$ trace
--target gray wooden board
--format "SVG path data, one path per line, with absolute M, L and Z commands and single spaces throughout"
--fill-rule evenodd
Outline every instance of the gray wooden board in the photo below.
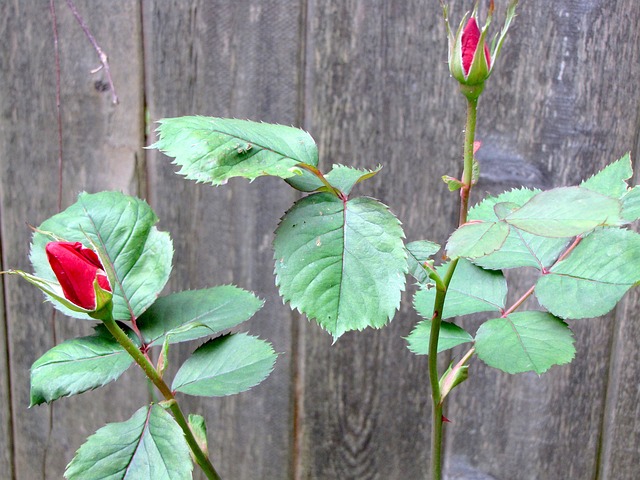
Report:
M 170 290 L 198 288 L 231 283 L 253 291 L 266 301 L 265 307 L 251 320 L 238 328 L 273 342 L 276 352 L 282 352 L 270 377 L 251 391 L 227 398 L 185 398 L 186 410 L 205 416 L 209 431 L 209 452 L 214 464 L 224 478 L 244 479 L 261 478 L 270 479 L 289 478 L 291 474 L 292 434 L 291 370 L 292 366 L 291 311 L 278 297 L 273 278 L 272 236 L 280 218 L 295 198 L 295 192 L 279 179 L 261 178 L 251 183 L 237 178 L 220 188 L 189 182 L 175 174 L 176 169 L 165 156 L 149 151 L 150 199 L 161 219 L 161 225 L 172 233 L 175 250 L 175 263 Z M 151 120 L 187 114 L 243 118 L 299 126 L 300 108 L 298 94 L 301 78 L 299 72 L 301 2 L 291 1 L 174 1 L 144 3 L 145 50 L 147 55 L 147 88 Z M 174 348 L 173 367 L 183 361 L 193 346 Z
M 546 6 L 523 2 L 511 33 L 505 43 L 502 56 L 481 100 L 477 135 L 484 143 L 478 154 L 483 176 L 477 190 L 497 192 L 520 184 L 541 187 L 575 184 L 637 147 L 639 94 L 636 85 L 640 69 L 638 62 L 640 41 L 635 25 L 640 13 L 637 2 L 545 2 Z M 531 374 L 511 376 L 490 370 L 478 361 L 474 362 L 469 382 L 453 395 L 448 413 L 455 421 L 446 427 L 448 467 L 462 462 L 496 478 L 538 479 L 543 478 L 596 478 L 599 460 L 607 463 L 616 474 L 609 478 L 638 478 L 638 446 L 611 434 L 630 427 L 616 403 L 604 404 L 608 388 L 620 389 L 625 386 L 611 384 L 609 374 L 613 331 L 624 327 L 613 320 L 620 315 L 611 314 L 600 319 L 569 322 L 576 335 L 577 357 L 570 366 L 555 367 L 541 377 Z M 625 446 L 626 464 L 602 458 L 603 440 L 613 446 Z M 638 346 L 637 339 L 620 331 L 622 354 L 613 358 L 628 358 Z M 533 284 L 523 276 L 516 279 L 511 296 L 512 301 Z M 611 417 L 611 428 L 603 433 L 602 424 L 607 410 L 620 413 Z M 637 307 L 628 304 L 624 317 L 637 315 Z M 616 448 L 611 448 L 605 455 L 615 455 Z
M 0 326 L 0 367 L 2 374 L 0 377 L 0 400 L 3 406 L 0 410 L 0 471 L 6 472 L 10 479 L 13 475 L 13 455 L 14 451 L 13 436 L 13 421 L 12 414 L 10 374 L 9 368 L 8 357 L 7 326 L 5 322 L 6 317 L 4 303 L 4 278 L 0 278 L 0 315 L 3 320 Z M 1 260 L 0 262 L 0 270 L 3 269 Z M 0 250 L 2 246 L 0 240 Z
M 637 319 L 639 315 L 640 296 L 637 288 L 625 296 L 616 309 L 614 330 L 607 383 L 606 399 L 604 414 L 598 478 L 605 479 L 634 479 L 640 476 L 640 410 L 639 369 L 638 340 L 640 334 Z M 639 163 L 635 162 L 634 181 L 638 182 Z M 638 152 L 640 136 L 636 136 L 633 152 Z
M 77 6 L 101 46 L 109 53 L 112 71 L 121 102 L 116 108 L 110 104 L 110 94 L 99 87 L 105 79 L 102 71 L 93 75 L 89 72 L 99 65 L 99 59 L 64 2 L 57 2 L 62 82 L 64 160 L 64 185 L 63 208 L 73 202 L 78 192 L 116 189 L 136 193 L 135 165 L 141 150 L 142 106 L 141 99 L 142 69 L 139 39 L 139 10 L 136 2 L 78 2 Z M 4 40 L 0 55 L 0 82 L 2 86 L 0 128 L 0 149 L 3 264 L 8 267 L 30 270 L 27 257 L 31 234 L 25 222 L 37 225 L 57 210 L 58 145 L 55 103 L 55 72 L 52 24 L 47 2 L 2 2 L 0 31 Z M 9 464 L 1 471 L 20 479 L 60 479 L 65 466 L 88 435 L 107 422 L 127 419 L 147 398 L 146 387 L 134 375 L 120 380 L 117 387 L 55 402 L 51 424 L 50 407 L 40 406 L 29 410 L 29 366 L 53 344 L 52 308 L 43 302 L 41 293 L 16 277 L 4 278 L 8 352 L 14 437 L 2 435 L 2 452 L 13 452 L 14 471 Z M 69 319 L 58 314 L 54 322 L 57 341 L 90 332 L 92 323 Z
M 451 118 L 461 120 L 461 106 L 448 98 L 456 94 L 449 80 L 446 63 L 446 45 L 439 16 L 424 8 L 424 2 L 346 2 L 336 1 L 312 2 L 308 26 L 310 31 L 308 53 L 310 88 L 306 98 L 308 129 L 319 141 L 321 166 L 327 171 L 333 162 L 372 168 L 381 163 L 384 167 L 376 178 L 358 186 L 353 195 L 372 195 L 387 204 L 403 223 L 409 240 L 426 238 L 444 243 L 457 215 L 457 194 L 449 194 L 440 176 L 445 173 L 458 176 L 456 156 L 461 150 L 455 145 L 438 141 L 440 136 L 454 136 L 461 128 L 446 121 Z M 304 394 L 302 455 L 296 478 L 386 479 L 397 478 L 425 478 L 429 469 L 429 395 L 425 357 L 416 357 L 409 352 L 402 337 L 408 335 L 418 319 L 410 307 L 411 295 L 404 295 L 404 307 L 390 325 L 379 331 L 352 332 L 342 336 L 332 348 L 330 336 L 313 323 L 305 325 L 299 342 L 304 344 Z
M 100 62 L 63 1 L 57 1 L 60 35 L 65 162 L 63 206 L 71 204 L 80 190 L 117 189 L 146 196 L 175 242 L 175 267 L 167 291 L 232 283 L 256 292 L 267 305 L 242 328 L 271 341 L 281 355 L 269 380 L 247 393 L 221 399 L 185 399 L 185 411 L 205 415 L 209 428 L 210 454 L 225 479 L 426 478 L 429 466 L 429 409 L 426 358 L 410 355 L 403 340 L 418 319 L 410 307 L 413 285 L 403 297 L 403 307 L 390 326 L 382 330 L 348 333 L 332 346 L 330 335 L 282 305 L 273 283 L 272 231 L 297 195 L 278 179 L 234 180 L 219 188 L 183 181 L 165 156 L 140 150 L 145 142 L 145 105 L 151 120 L 189 114 L 236 117 L 305 126 L 319 143 L 322 170 L 336 162 L 370 168 L 383 163 L 383 172 L 354 191 L 382 199 L 402 221 L 409 241 L 425 238 L 444 243 L 457 218 L 456 194 L 448 194 L 440 175 L 459 176 L 464 102 L 446 68 L 446 43 L 438 1 L 213 1 L 75 2 L 109 58 L 121 104 L 112 107 L 103 72 L 90 73 Z M 638 145 L 640 38 L 634 23 L 640 16 L 640 4 L 632 0 L 523 3 L 480 105 L 478 129 L 482 177 L 474 198 L 520 185 L 540 187 L 574 184 Z M 638 295 L 635 291 L 610 315 L 598 320 L 573 322 L 578 353 L 573 365 L 553 368 L 548 374 L 507 376 L 474 360 L 470 380 L 452 394 L 447 412 L 445 465 L 449 478 L 637 478 L 639 474 L 637 337 Z M 47 2 L 1 2 L 0 7 L 0 176 L 0 244 L 3 268 L 28 268 L 29 222 L 36 225 L 56 211 L 57 143 L 52 29 Z M 28 410 L 28 366 L 53 345 L 51 309 L 34 288 L 12 277 L 1 279 L 4 328 L 0 328 L 0 363 L 4 375 L 0 377 L 0 471 L 10 479 L 58 478 L 84 438 L 106 422 L 123 420 L 148 399 L 145 384 L 134 369 L 108 388 L 56 402 L 50 430 L 50 406 Z M 89 332 L 89 324 L 55 316 L 57 341 Z M 513 275 L 512 300 L 532 283 L 529 273 Z M 170 373 L 194 349 L 193 345 L 174 348 Z M 450 17 L 457 22 L 463 7 L 453 2 Z M 481 321 L 472 318 L 464 323 L 472 332 Z M 504 2 L 496 2 L 498 19 L 504 12 Z
M 599 478 L 607 480 L 620 479 L 636 479 L 640 474 L 640 419 L 639 384 L 638 380 L 640 359 L 638 353 L 638 306 L 640 299 L 637 290 L 627 296 L 617 310 L 614 342 L 608 381 L 607 398 L 602 436 L 603 440 Z

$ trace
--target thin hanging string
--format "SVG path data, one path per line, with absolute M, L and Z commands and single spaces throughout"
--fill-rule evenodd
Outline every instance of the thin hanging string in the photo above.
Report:
M 61 75 L 59 49 L 57 24 L 57 20 L 54 0 L 50 0 L 50 9 L 52 21 L 54 48 L 56 87 L 56 106 L 57 124 L 58 146 L 58 194 L 57 201 L 58 213 L 62 210 L 63 169 L 63 151 L 62 128 L 61 105 Z
M 56 103 L 57 134 L 58 144 L 58 158 L 57 162 L 58 178 L 57 207 L 59 213 L 62 209 L 63 173 L 63 148 L 62 127 L 61 104 L 61 84 L 60 63 L 57 22 L 57 19 L 54 0 L 50 0 L 50 11 L 52 23 L 54 52 L 56 87 L 55 99 Z M 48 433 L 43 456 L 42 471 L 47 472 L 47 461 L 49 449 L 51 443 L 53 432 L 54 405 L 50 403 L 48 414 Z M 57 336 L 55 320 L 56 314 L 56 310 L 52 309 L 50 320 L 50 329 L 52 337 L 53 345 L 57 345 Z

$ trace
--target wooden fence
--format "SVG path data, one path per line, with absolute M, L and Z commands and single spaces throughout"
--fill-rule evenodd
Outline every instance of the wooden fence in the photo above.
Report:
M 170 232 L 175 246 L 174 269 L 167 291 L 232 283 L 256 292 L 267 304 L 247 326 L 282 352 L 270 379 L 249 392 L 224 399 L 187 399 L 187 409 L 207 417 L 211 454 L 224 479 L 419 479 L 428 476 L 429 411 L 426 358 L 410 354 L 403 339 L 418 320 L 405 294 L 402 310 L 385 329 L 345 334 L 334 346 L 330 336 L 282 303 L 274 286 L 271 240 L 280 216 L 296 198 L 278 179 L 238 180 L 219 188 L 183 181 L 165 156 L 142 148 L 154 140 L 152 122 L 164 117 L 192 114 L 253 119 L 305 127 L 319 143 L 321 166 L 342 163 L 364 167 L 384 164 L 383 172 L 358 191 L 382 199 L 402 221 L 409 240 L 445 241 L 455 222 L 457 203 L 439 177 L 458 173 L 464 103 L 447 71 L 445 34 L 438 0 L 76 0 L 77 9 L 108 56 L 120 104 L 114 107 L 103 70 L 92 74 L 100 60 L 63 0 L 56 5 L 61 73 L 63 207 L 72 203 L 79 191 L 120 190 L 146 198 L 161 218 L 159 228 Z M 640 135 L 640 3 L 635 0 L 524 0 L 481 102 L 478 129 L 482 178 L 477 191 L 496 193 L 515 186 L 548 187 L 577 183 L 630 150 L 636 157 Z M 595 320 L 570 322 L 576 334 L 577 357 L 571 365 L 552 368 L 549 373 L 508 376 L 473 361 L 470 380 L 452 394 L 446 428 L 445 468 L 450 479 L 640 479 L 640 299 L 637 291 L 627 295 L 613 313 Z M 133 368 L 107 388 L 29 409 L 29 366 L 56 342 L 90 331 L 90 324 L 54 315 L 38 291 L 17 278 L 0 277 L 0 477 L 19 480 L 58 479 L 82 441 L 103 424 L 126 419 L 150 397 L 142 375 Z M 0 268 L 28 269 L 29 223 L 37 225 L 58 210 L 58 129 L 56 119 L 56 73 L 51 12 L 47 0 L 3 0 L 0 4 Z M 472 2 L 451 0 L 452 18 L 457 21 Z M 516 288 L 525 291 L 531 279 L 515 277 Z M 496 0 L 499 17 L 507 0 Z

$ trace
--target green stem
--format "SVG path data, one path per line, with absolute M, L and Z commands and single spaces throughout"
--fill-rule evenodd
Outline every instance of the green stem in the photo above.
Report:
M 185 438 L 190 448 L 197 463 L 202 469 L 209 480 L 220 480 L 220 477 L 211 463 L 206 453 L 202 451 L 190 428 L 186 419 L 178 404 L 174 394 L 148 359 L 140 350 L 123 330 L 121 329 L 113 318 L 111 316 L 102 320 L 105 326 L 118 342 L 132 357 L 141 368 L 154 385 L 160 390 L 173 414 L 176 421 L 184 432 Z
M 436 285 L 436 294 L 434 304 L 434 311 L 431 325 L 428 357 L 429 367 L 429 377 L 432 395 L 432 425 L 431 448 L 431 474 L 432 480 L 440 480 L 442 475 L 441 469 L 442 449 L 443 419 L 443 404 L 440 391 L 438 370 L 437 365 L 437 354 L 439 334 L 442 318 L 442 313 L 448 287 L 458 262 L 458 259 L 454 259 L 450 263 L 445 275 L 442 280 L 441 286 Z
M 431 480 L 440 480 L 442 476 L 443 409 L 443 401 L 440 390 L 437 363 L 437 356 L 439 335 L 442 319 L 442 313 L 448 288 L 459 259 L 454 259 L 450 263 L 441 284 L 436 284 L 436 294 L 434 302 L 434 308 L 430 332 L 430 338 L 428 355 L 429 369 L 429 377 L 432 394 L 432 414 L 431 457 Z M 463 225 L 467 220 L 470 193 L 473 181 L 473 165 L 474 157 L 473 152 L 476 124 L 477 104 L 478 98 L 466 95 L 468 101 L 464 145 L 464 166 L 462 180 L 463 185 L 460 192 L 461 201 L 460 205 L 459 226 Z
M 461 198 L 461 204 L 459 222 L 459 226 L 466 223 L 467 219 L 469 198 L 473 179 L 473 166 L 474 156 L 473 152 L 475 135 L 477 107 L 478 98 L 468 98 L 464 146 L 464 167 L 462 181 L 463 185 L 460 192 Z
M 528 298 L 533 294 L 535 289 L 535 285 L 534 285 L 517 300 L 511 307 L 504 311 L 501 317 L 506 318 L 524 303 L 524 301 Z

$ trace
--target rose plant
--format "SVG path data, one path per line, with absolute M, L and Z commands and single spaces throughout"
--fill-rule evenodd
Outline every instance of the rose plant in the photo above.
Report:
M 449 45 L 449 68 L 467 103 L 461 178 L 442 175 L 450 191 L 460 191 L 459 224 L 444 247 L 444 263 L 435 265 L 443 247 L 426 239 L 405 243 L 401 224 L 386 206 L 373 198 L 353 196 L 353 186 L 379 173 L 380 166 L 369 171 L 336 164 L 325 174 L 320 170 L 316 145 L 308 133 L 294 128 L 234 119 L 195 117 L 161 119 L 155 147 L 174 159 L 185 178 L 220 186 L 232 177 L 255 178 L 262 175 L 278 176 L 305 195 L 283 215 L 273 239 L 276 283 L 284 300 L 337 338 L 347 331 L 384 327 L 398 308 L 407 273 L 414 277 L 419 287 L 412 304 L 422 319 L 405 339 L 412 353 L 429 356 L 429 379 L 432 393 L 431 478 L 441 479 L 441 449 L 446 397 L 469 376 L 469 364 L 475 356 L 492 367 L 512 374 L 531 371 L 541 374 L 554 365 L 568 364 L 575 355 L 574 340 L 567 320 L 599 316 L 611 311 L 626 291 L 640 281 L 640 235 L 626 227 L 640 217 L 640 187 L 626 184 L 633 174 L 628 154 L 577 186 L 556 188 L 546 191 L 522 188 L 486 198 L 469 209 L 469 196 L 481 173 L 474 155 L 479 145 L 474 141 L 478 101 L 496 65 L 504 41 L 516 13 L 517 1 L 511 0 L 507 8 L 504 25 L 489 44 L 487 38 L 494 11 L 493 0 L 489 6 L 486 22 L 479 28 L 478 3 L 463 18 L 454 34 L 449 24 L 448 7 L 442 4 Z M 506 304 L 508 285 L 503 270 L 534 267 L 540 275 L 512 306 Z M 437 353 L 469 345 L 444 372 L 438 371 Z M 490 317 L 474 332 L 466 331 L 461 317 L 487 311 Z M 525 300 L 534 296 L 542 308 L 538 310 L 524 309 Z
M 79 242 L 72 243 L 68 242 L 53 241 L 48 243 L 45 248 L 48 260 L 66 299 L 77 307 L 92 313 L 101 311 L 108 306 L 112 298 L 112 289 L 103 266 L 94 250 L 86 248 Z
M 242 392 L 262 382 L 273 369 L 276 355 L 269 343 L 251 335 L 229 331 L 253 316 L 264 303 L 250 292 L 231 285 L 159 295 L 168 280 L 171 269 L 173 249 L 169 234 L 156 230 L 157 217 L 145 201 L 116 192 L 103 192 L 95 194 L 81 194 L 75 204 L 44 222 L 34 232 L 30 257 L 35 274 L 12 269 L 6 273 L 19 275 L 40 288 L 57 309 L 80 320 L 99 320 L 93 335 L 67 340 L 55 346 L 39 358 L 31 368 L 30 401 L 33 406 L 91 390 L 116 380 L 135 362 L 164 397 L 162 401 L 143 406 L 128 421 L 109 424 L 100 429 L 83 444 L 67 467 L 65 478 L 82 480 L 112 478 L 135 479 L 191 479 L 194 459 L 209 479 L 220 478 L 207 454 L 206 428 L 204 418 L 196 414 L 185 415 L 179 404 L 179 395 L 224 396 Z M 206 339 L 178 369 L 171 382 L 165 376 L 170 346 L 176 343 Z
M 431 478 L 441 479 L 441 449 L 447 396 L 468 377 L 470 363 L 476 357 L 489 366 L 513 374 L 531 371 L 541 374 L 553 366 L 569 363 L 576 353 L 569 321 L 600 316 L 613 309 L 624 293 L 640 281 L 640 235 L 627 227 L 640 218 L 640 187 L 627 184 L 633 173 L 628 153 L 577 186 L 540 190 L 522 188 L 487 197 L 469 209 L 470 192 L 480 176 L 475 135 L 478 101 L 495 65 L 516 12 L 517 0 L 510 0 L 502 30 L 488 44 L 489 27 L 495 10 L 491 1 L 485 23 L 480 27 L 477 2 L 453 33 L 445 4 L 443 10 L 449 45 L 449 68 L 467 103 L 461 176 L 442 175 L 451 192 L 459 192 L 459 221 L 444 247 L 428 240 L 406 241 L 401 224 L 388 207 L 372 197 L 353 195 L 354 186 L 378 174 L 381 167 L 358 169 L 336 163 L 325 173 L 320 169 L 317 146 L 308 132 L 292 127 L 236 119 L 190 116 L 159 120 L 157 149 L 172 157 L 185 178 L 218 186 L 235 177 L 276 176 L 304 195 L 285 212 L 274 234 L 275 281 L 285 302 L 317 323 L 337 340 L 346 331 L 385 327 L 398 309 L 408 273 L 419 285 L 412 304 L 422 319 L 406 337 L 409 350 L 418 355 L 428 355 L 432 407 Z M 94 335 L 64 342 L 41 357 L 31 369 L 31 405 L 83 392 L 114 380 L 135 361 L 164 396 L 162 403 L 144 406 L 125 423 L 106 425 L 82 446 L 67 468 L 67 478 L 189 478 L 191 471 L 189 450 L 210 479 L 218 477 L 206 453 L 206 437 L 201 416 L 184 419 L 176 393 L 213 396 L 237 393 L 258 383 L 269 374 L 276 356 L 268 343 L 244 334 L 222 333 L 253 316 L 262 303 L 249 292 L 230 286 L 158 296 L 168 278 L 173 253 L 169 236 L 154 229 L 155 215 L 143 201 L 108 191 L 96 195 L 82 194 L 75 205 L 44 222 L 34 233 L 31 256 L 35 274 L 11 270 L 41 288 L 56 307 L 75 318 L 101 320 Z M 170 388 L 163 378 L 170 344 L 212 336 L 179 369 Z M 503 270 L 533 267 L 539 275 L 512 305 L 505 303 L 509 286 Z M 455 347 L 462 349 L 458 359 L 443 372 L 438 370 L 437 354 Z M 132 431 L 130 451 L 120 445 L 108 452 L 98 446 Z M 463 316 L 485 313 L 490 317 L 473 332 L 466 329 Z M 158 452 L 139 452 L 134 447 L 147 440 L 156 441 Z M 134 465 L 137 476 L 123 476 L 124 464 Z M 541 308 L 524 308 L 529 297 L 535 297 Z M 153 346 L 159 351 L 156 366 L 150 360 Z M 229 367 L 221 374 L 210 365 Z M 95 462 L 117 457 L 116 462 Z M 176 435 L 159 435 L 164 429 Z

